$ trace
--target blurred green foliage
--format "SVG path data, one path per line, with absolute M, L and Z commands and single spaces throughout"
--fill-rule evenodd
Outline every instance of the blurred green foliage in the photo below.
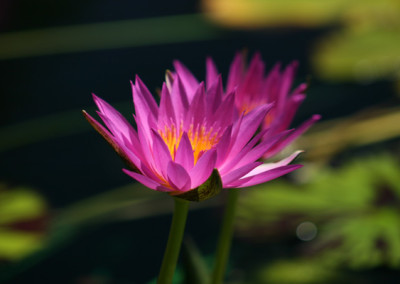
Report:
M 289 284 L 310 284 L 329 283 L 334 280 L 337 281 L 340 276 L 331 268 L 323 266 L 317 261 L 298 259 L 294 259 L 292 260 L 279 260 L 271 264 L 261 267 L 254 280 L 258 284 L 270 283 Z
M 44 220 L 47 214 L 47 205 L 43 197 L 33 190 L 28 188 L 20 187 L 14 188 L 10 188 L 3 184 L 0 184 L 0 258 L 9 261 L 17 261 L 38 250 L 43 247 L 45 232 Z
M 299 224 L 306 221 L 316 224 L 319 233 L 315 239 L 307 243 L 307 253 L 329 266 L 341 266 L 357 269 L 363 269 L 381 266 L 396 268 L 400 266 L 400 167 L 397 160 L 387 154 L 354 160 L 336 169 L 327 167 L 308 174 L 311 178 L 302 184 L 297 184 L 281 181 L 270 183 L 250 189 L 241 197 L 238 213 L 238 220 L 237 227 L 241 235 L 251 238 L 256 231 L 258 239 L 273 235 L 288 235 L 293 236 Z M 302 175 L 306 174 L 300 170 L 297 174 Z

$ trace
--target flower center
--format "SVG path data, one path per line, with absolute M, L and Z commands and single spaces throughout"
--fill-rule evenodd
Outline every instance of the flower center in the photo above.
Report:
M 214 147 L 219 141 L 221 136 L 219 132 L 212 127 L 207 127 L 199 124 L 195 126 L 192 124 L 187 132 L 188 137 L 190 141 L 193 152 L 194 158 L 194 165 L 204 152 Z M 159 129 L 159 133 L 168 147 L 170 153 L 173 160 L 175 160 L 176 151 L 178 148 L 183 134 L 182 125 L 178 130 L 174 124 L 169 126 L 165 126 L 164 131 L 160 130 Z

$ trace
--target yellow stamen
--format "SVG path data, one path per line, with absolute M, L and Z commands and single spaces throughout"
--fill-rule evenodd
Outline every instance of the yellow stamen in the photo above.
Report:
M 192 147 L 194 158 L 194 163 L 196 163 L 203 152 L 210 149 L 219 142 L 220 136 L 217 130 L 216 132 L 213 127 L 207 128 L 202 125 L 198 125 L 195 127 L 191 125 L 187 133 L 189 139 Z M 181 124 L 179 131 L 175 125 L 171 124 L 170 126 L 165 126 L 163 130 L 159 129 L 159 133 L 168 147 L 170 153 L 173 160 L 175 160 L 176 151 L 179 146 L 183 132 Z

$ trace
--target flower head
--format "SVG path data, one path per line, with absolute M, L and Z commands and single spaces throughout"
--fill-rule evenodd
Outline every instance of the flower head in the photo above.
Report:
M 298 63 L 296 61 L 291 63 L 282 71 L 280 63 L 276 64 L 268 74 L 265 73 L 265 63 L 263 62 L 259 53 L 255 53 L 247 69 L 246 65 L 244 53 L 237 53 L 231 65 L 225 89 L 226 94 L 235 92 L 235 104 L 239 113 L 247 113 L 262 105 L 269 104 L 273 104 L 270 110 L 264 118 L 260 129 L 268 129 L 268 133 L 267 137 L 280 133 L 288 129 L 292 122 L 298 108 L 306 97 L 305 93 L 307 86 L 304 82 L 298 86 L 292 91 L 292 87 Z M 310 119 L 303 123 L 298 128 L 284 136 L 279 143 L 272 147 L 265 153 L 264 158 L 268 158 L 280 151 L 303 133 L 314 123 L 321 118 L 319 115 L 313 115 Z M 176 73 L 187 78 L 185 86 L 188 91 L 192 91 L 198 84 L 196 79 L 179 61 L 174 62 Z M 219 80 L 218 71 L 212 59 L 208 58 L 206 64 L 206 83 L 209 87 Z
M 268 113 L 273 108 L 273 104 L 262 104 L 246 112 L 239 113 L 235 105 L 236 97 L 235 89 L 224 94 L 220 76 L 206 87 L 203 82 L 197 83 L 191 73 L 185 70 L 167 77 L 166 83 L 162 85 L 160 103 L 158 104 L 142 81 L 137 77 L 132 87 L 135 112 L 134 119 L 136 123 L 136 129 L 117 111 L 105 101 L 94 95 L 94 100 L 99 109 L 98 114 L 107 128 L 103 126 L 84 111 L 85 116 L 92 125 L 110 144 L 125 161 L 130 169 L 124 169 L 125 173 L 149 188 L 192 200 L 203 200 L 213 195 L 221 188 L 245 187 L 265 182 L 297 169 L 301 165 L 288 165 L 300 152 L 299 150 L 280 162 L 264 164 L 258 160 L 270 149 L 274 147 L 287 135 L 287 131 L 266 136 L 268 130 L 258 131 Z

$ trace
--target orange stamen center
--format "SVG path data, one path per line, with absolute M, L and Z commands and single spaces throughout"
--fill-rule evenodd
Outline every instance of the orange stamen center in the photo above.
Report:
M 192 147 L 194 158 L 194 163 L 196 164 L 198 160 L 204 152 L 212 148 L 219 142 L 220 138 L 219 132 L 215 131 L 213 127 L 206 128 L 205 126 L 197 124 L 195 128 L 192 124 L 187 133 L 189 139 Z M 181 125 L 179 131 L 174 124 L 169 126 L 165 126 L 164 130 L 159 130 L 159 133 L 168 147 L 170 153 L 173 160 L 175 160 L 175 155 L 180 143 L 183 134 L 182 125 Z

